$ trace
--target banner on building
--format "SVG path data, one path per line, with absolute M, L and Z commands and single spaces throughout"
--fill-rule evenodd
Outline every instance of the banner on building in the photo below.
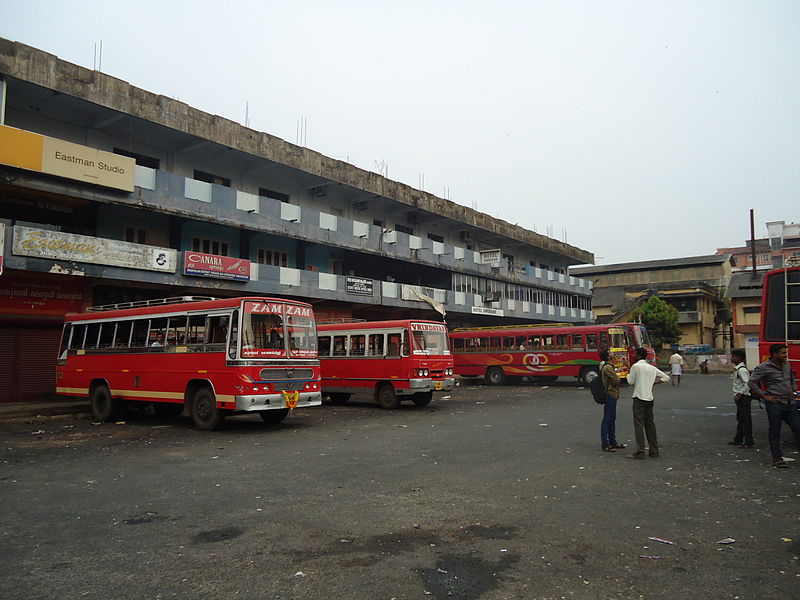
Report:
M 346 276 L 346 292 L 350 294 L 365 295 L 373 296 L 373 279 L 350 276 Z
M 44 273 L 10 270 L 0 280 L 0 314 L 56 315 L 61 316 L 69 312 L 81 312 L 84 307 L 84 292 L 85 278 L 54 276 Z
M 16 167 L 131 192 L 134 190 L 135 160 L 128 157 L 6 126 L 0 124 L 0 163 Z
M 177 266 L 177 252 L 171 249 L 108 239 L 30 228 L 16 225 L 13 229 L 12 253 L 17 255 L 103 265 L 116 266 L 135 269 L 175 273 Z
M 207 277 L 239 281 L 250 281 L 251 264 L 249 260 L 190 251 L 184 251 L 184 275 Z
M 480 314 L 498 316 L 504 316 L 504 311 L 501 309 L 496 309 L 492 308 L 472 306 L 471 311 L 474 314 Z

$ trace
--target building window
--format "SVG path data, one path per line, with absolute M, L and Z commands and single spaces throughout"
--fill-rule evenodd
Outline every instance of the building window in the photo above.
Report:
M 259 196 L 277 200 L 283 202 L 290 203 L 290 195 L 280 192 L 261 187 L 259 187 L 258 194 Z
M 409 227 L 399 224 L 395 224 L 395 230 L 410 235 L 414 235 L 414 232 L 413 228 Z
M 428 233 L 427 236 L 428 239 L 433 241 L 435 242 L 444 243 L 444 238 L 441 236 L 434 234 Z
M 194 237 L 192 241 L 192 251 L 222 256 L 229 256 L 229 248 L 227 242 L 205 238 Z
M 375 226 L 382 227 L 384 226 L 384 222 L 381 220 L 374 219 L 373 221 L 373 225 Z
M 257 254 L 257 260 L 258 264 L 286 267 L 288 266 L 288 254 L 285 252 L 274 250 L 259 248 Z
M 745 306 L 747 307 L 743 307 L 743 313 L 746 314 L 760 314 L 761 310 L 761 306 Z
M 223 186 L 227 187 L 231 187 L 231 179 L 212 174 L 198 170 L 194 170 L 193 179 Z
M 159 169 L 160 165 L 160 160 L 156 158 L 151 157 L 134 152 L 115 147 L 113 149 L 113 153 L 135 159 L 137 165 L 154 169 Z
M 125 241 L 140 244 L 146 244 L 146 230 L 140 228 L 132 227 L 126 227 L 125 232 Z
M 769 253 L 762 253 L 760 256 L 760 260 L 762 263 L 766 263 L 770 262 L 771 258 L 771 257 Z

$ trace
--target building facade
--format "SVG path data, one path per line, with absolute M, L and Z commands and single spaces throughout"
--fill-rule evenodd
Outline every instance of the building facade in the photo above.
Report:
M 320 320 L 339 318 L 445 318 L 450 326 L 536 322 L 593 322 L 591 282 L 566 273 L 570 265 L 594 262 L 591 253 L 272 136 L 138 88 L 100 72 L 83 68 L 31 47 L 0 39 L 0 277 L 0 400 L 36 398 L 50 389 L 63 314 L 91 306 L 173 296 L 275 295 L 311 301 Z
M 782 268 L 787 260 L 791 259 L 795 261 L 800 260 L 800 223 L 787 223 L 783 221 L 766 222 L 772 257 L 772 264 L 773 268 Z
M 570 274 L 591 280 L 595 290 L 593 308 L 599 323 L 626 322 L 632 311 L 652 295 L 656 295 L 677 309 L 679 326 L 682 332 L 680 345 L 699 346 L 710 346 L 716 348 L 730 348 L 730 318 L 724 294 L 732 273 L 731 255 L 726 254 L 575 268 L 570 269 Z

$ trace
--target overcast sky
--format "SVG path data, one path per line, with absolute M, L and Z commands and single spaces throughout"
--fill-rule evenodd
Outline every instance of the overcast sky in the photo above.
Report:
M 27 0 L 3 5 L 0 36 L 48 51 L 68 61 L 92 68 L 102 39 L 102 71 L 153 92 L 175 97 L 197 108 L 244 123 L 248 104 L 250 127 L 296 142 L 299 119 L 305 118 L 307 147 L 379 173 L 388 168 L 388 177 L 432 193 L 593 252 L 598 264 L 710 254 L 720 247 L 742 245 L 749 236 L 749 208 L 756 209 L 757 236 L 766 236 L 765 221 L 800 221 L 800 0 L 538 1 L 295 0 L 250 2 L 107 2 Z

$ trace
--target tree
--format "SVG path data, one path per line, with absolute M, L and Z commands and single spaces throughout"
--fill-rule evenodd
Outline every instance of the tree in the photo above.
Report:
M 640 320 L 646 327 L 655 347 L 659 347 L 664 344 L 677 344 L 682 334 L 678 324 L 678 313 L 677 309 L 664 301 L 657 296 L 653 295 L 631 313 L 631 320 L 636 321 Z

